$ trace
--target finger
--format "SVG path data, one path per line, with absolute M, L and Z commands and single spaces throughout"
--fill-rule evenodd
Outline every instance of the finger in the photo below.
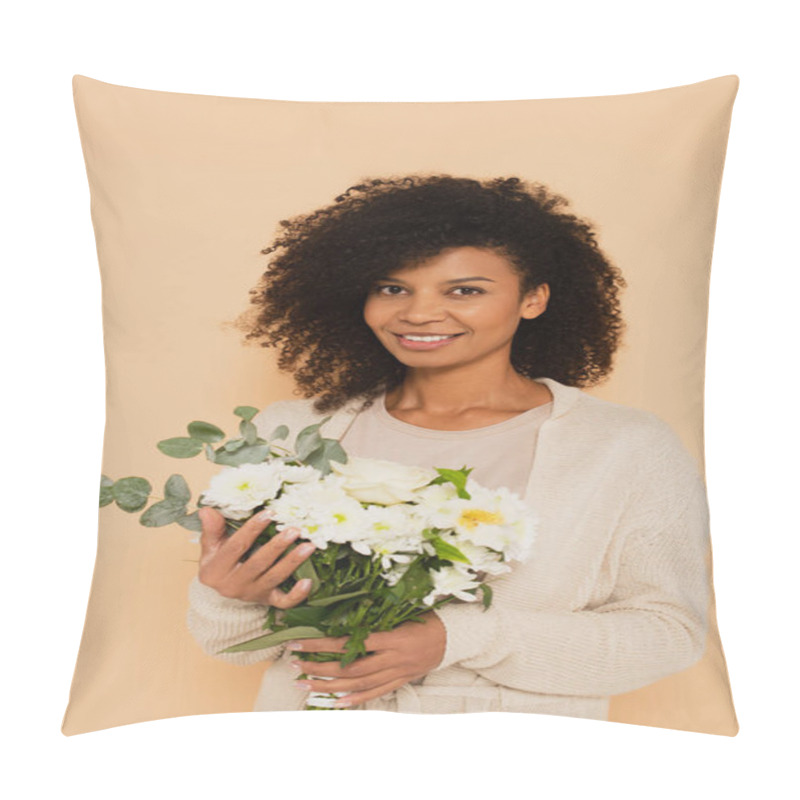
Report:
M 382 654 L 362 657 L 343 667 L 340 662 L 291 661 L 292 665 L 297 665 L 298 673 L 335 678 L 356 678 L 374 674 L 383 671 L 394 662 L 389 654 Z
M 291 608 L 305 601 L 311 592 L 312 582 L 305 583 L 306 579 L 295 584 L 290 591 L 286 593 L 277 588 L 271 590 L 266 599 L 266 604 L 272 606 L 283 609 Z
M 258 537 L 272 522 L 271 517 L 263 517 L 259 513 L 249 519 L 236 531 L 221 544 L 214 556 L 215 567 L 224 574 L 232 571 L 241 558 L 250 548 Z
M 292 544 L 302 533 L 301 529 L 296 527 L 289 527 L 277 533 L 267 542 L 259 548 L 245 561 L 236 561 L 233 571 L 238 580 L 254 581 L 274 564 L 277 560 Z
M 310 557 L 316 549 L 311 542 L 303 542 L 284 555 L 255 580 L 254 585 L 256 593 L 261 596 L 268 596 L 282 583 L 296 572 L 300 565 Z M 236 579 L 236 570 L 231 576 Z
M 225 528 L 225 518 L 217 509 L 209 507 L 201 507 L 198 511 L 198 516 L 201 522 L 202 530 L 200 541 L 201 549 L 200 563 L 203 563 L 209 559 L 218 548 L 224 538 Z
M 297 680 L 296 685 L 300 688 L 306 688 L 311 691 L 318 692 L 346 692 L 350 693 L 357 692 L 362 693 L 375 691 L 389 682 L 398 680 L 398 671 L 391 669 L 386 669 L 368 676 L 353 678 L 341 678 L 315 677 L 319 674 L 312 669 L 309 673 L 305 673 L 307 677 Z M 401 684 L 409 679 L 404 677 Z M 318 667 L 315 663 L 313 667 Z

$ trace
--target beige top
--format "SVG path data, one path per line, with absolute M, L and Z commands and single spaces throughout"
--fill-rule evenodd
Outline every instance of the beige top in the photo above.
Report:
M 361 457 L 392 461 L 410 466 L 460 468 L 464 466 L 473 467 L 470 477 L 483 486 L 494 489 L 504 486 L 524 498 L 533 460 L 536 441 L 541 424 L 551 413 L 552 401 L 495 424 L 474 429 L 445 431 L 425 428 L 402 421 L 391 415 L 385 407 L 385 392 L 368 408 L 359 414 L 340 442 L 347 453 Z

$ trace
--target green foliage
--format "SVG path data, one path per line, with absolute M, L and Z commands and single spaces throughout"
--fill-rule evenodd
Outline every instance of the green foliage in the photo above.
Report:
M 175 437 L 158 442 L 157 447 L 163 454 L 176 458 L 190 458 L 195 456 L 203 450 L 203 440 L 187 437 Z
M 301 626 L 300 627 L 288 628 L 284 630 L 258 637 L 222 650 L 220 653 L 229 653 L 250 651 L 262 649 L 266 648 L 292 640 L 296 640 L 308 638 L 319 638 L 324 636 L 323 632 L 313 627 Z
M 142 525 L 149 527 L 162 527 L 177 521 L 186 515 L 186 503 L 180 500 L 172 499 L 166 499 L 155 503 L 142 514 L 139 520 Z
M 139 511 L 145 506 L 152 490 L 151 484 L 146 479 L 138 477 L 128 477 L 116 481 L 111 488 L 114 499 L 119 507 L 123 510 L 132 513 Z
M 213 443 L 221 440 L 225 437 L 225 433 L 218 427 L 210 423 L 199 421 L 195 421 L 186 426 L 190 437 L 205 443 Z
M 114 502 L 113 488 L 114 482 L 113 480 L 106 476 L 101 474 L 99 504 L 101 508 Z
M 250 406 L 238 406 L 233 410 L 234 415 L 239 417 L 249 422 L 259 412 L 258 408 Z
M 435 468 L 440 476 L 430 482 L 432 485 L 450 482 L 456 487 L 458 496 L 463 499 L 471 499 L 471 495 L 466 491 L 466 483 L 469 473 L 474 469 L 464 466 L 459 470 L 455 470 L 443 468 Z

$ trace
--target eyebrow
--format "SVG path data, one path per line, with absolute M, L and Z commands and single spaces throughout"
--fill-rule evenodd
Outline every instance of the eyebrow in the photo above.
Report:
M 452 284 L 471 281 L 479 281 L 496 282 L 491 279 L 480 276 L 474 276 L 465 278 L 449 280 L 442 282 L 446 284 Z M 406 283 L 399 278 L 381 277 L 376 279 L 380 281 L 391 281 L 399 283 Z

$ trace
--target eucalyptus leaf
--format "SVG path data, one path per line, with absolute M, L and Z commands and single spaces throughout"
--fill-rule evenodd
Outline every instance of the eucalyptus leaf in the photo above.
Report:
M 227 442 L 223 447 L 225 452 L 234 452 L 238 450 L 246 444 L 245 439 L 235 439 Z
M 234 409 L 234 415 L 238 416 L 245 420 L 250 421 L 259 412 L 258 408 L 250 406 L 239 406 Z
M 175 520 L 179 525 L 184 528 L 191 531 L 202 533 L 202 524 L 197 511 Z
M 114 499 L 119 507 L 126 512 L 133 513 L 142 509 L 146 504 L 152 491 L 152 486 L 146 479 L 138 477 L 126 477 L 115 482 L 112 488 Z
M 165 499 L 173 499 L 181 501 L 185 504 L 191 499 L 191 492 L 185 479 L 179 474 L 172 474 L 166 482 L 164 488 L 164 493 Z
M 324 637 L 324 632 L 312 627 L 302 626 L 287 629 L 252 639 L 225 649 L 218 653 L 228 653 L 250 651 L 264 649 L 288 641 L 309 638 L 317 638 Z
M 288 427 L 284 424 L 280 425 L 270 434 L 269 439 L 270 441 L 279 440 L 285 440 L 288 436 L 290 431 Z
M 332 460 L 343 463 L 347 463 L 347 457 L 345 452 L 337 440 L 331 439 L 321 439 L 319 447 L 308 455 L 303 459 L 304 463 L 317 469 L 325 475 L 331 474 L 332 470 L 330 464 Z
M 103 507 L 110 504 L 114 501 L 113 489 L 114 481 L 106 476 L 101 474 L 99 501 L 99 507 Z
M 244 438 L 248 445 L 254 445 L 258 438 L 258 432 L 256 426 L 251 422 L 243 419 L 239 427 L 240 431 L 240 435 Z
M 154 504 L 143 513 L 139 520 L 141 524 L 147 527 L 162 527 L 177 521 L 186 515 L 186 507 L 185 503 L 179 500 L 171 499 L 166 499 Z
M 489 608 L 491 604 L 493 595 L 493 591 L 489 585 L 485 583 L 481 583 L 480 587 L 482 591 L 482 603 L 485 608 Z
M 237 466 L 247 463 L 262 463 L 269 457 L 269 446 L 265 444 L 258 444 L 253 446 L 245 445 L 232 453 L 228 453 L 223 448 L 219 448 L 215 453 L 215 463 L 230 466 Z
M 217 458 L 216 453 L 212 446 L 209 444 L 205 444 L 205 451 L 207 459 L 213 463 L 216 463 Z
M 203 449 L 203 441 L 199 439 L 184 437 L 175 437 L 169 439 L 163 440 L 157 443 L 157 448 L 166 455 L 176 458 L 188 458 L 193 457 L 200 453 Z
M 306 427 L 299 432 L 295 442 L 295 451 L 301 461 L 305 461 L 305 457 L 321 446 L 323 439 L 318 430 L 330 419 L 332 415 L 328 415 L 319 422 Z
M 212 443 L 220 441 L 225 438 L 225 433 L 218 427 L 210 423 L 199 421 L 193 421 L 186 427 L 191 438 L 200 440 L 205 443 Z

